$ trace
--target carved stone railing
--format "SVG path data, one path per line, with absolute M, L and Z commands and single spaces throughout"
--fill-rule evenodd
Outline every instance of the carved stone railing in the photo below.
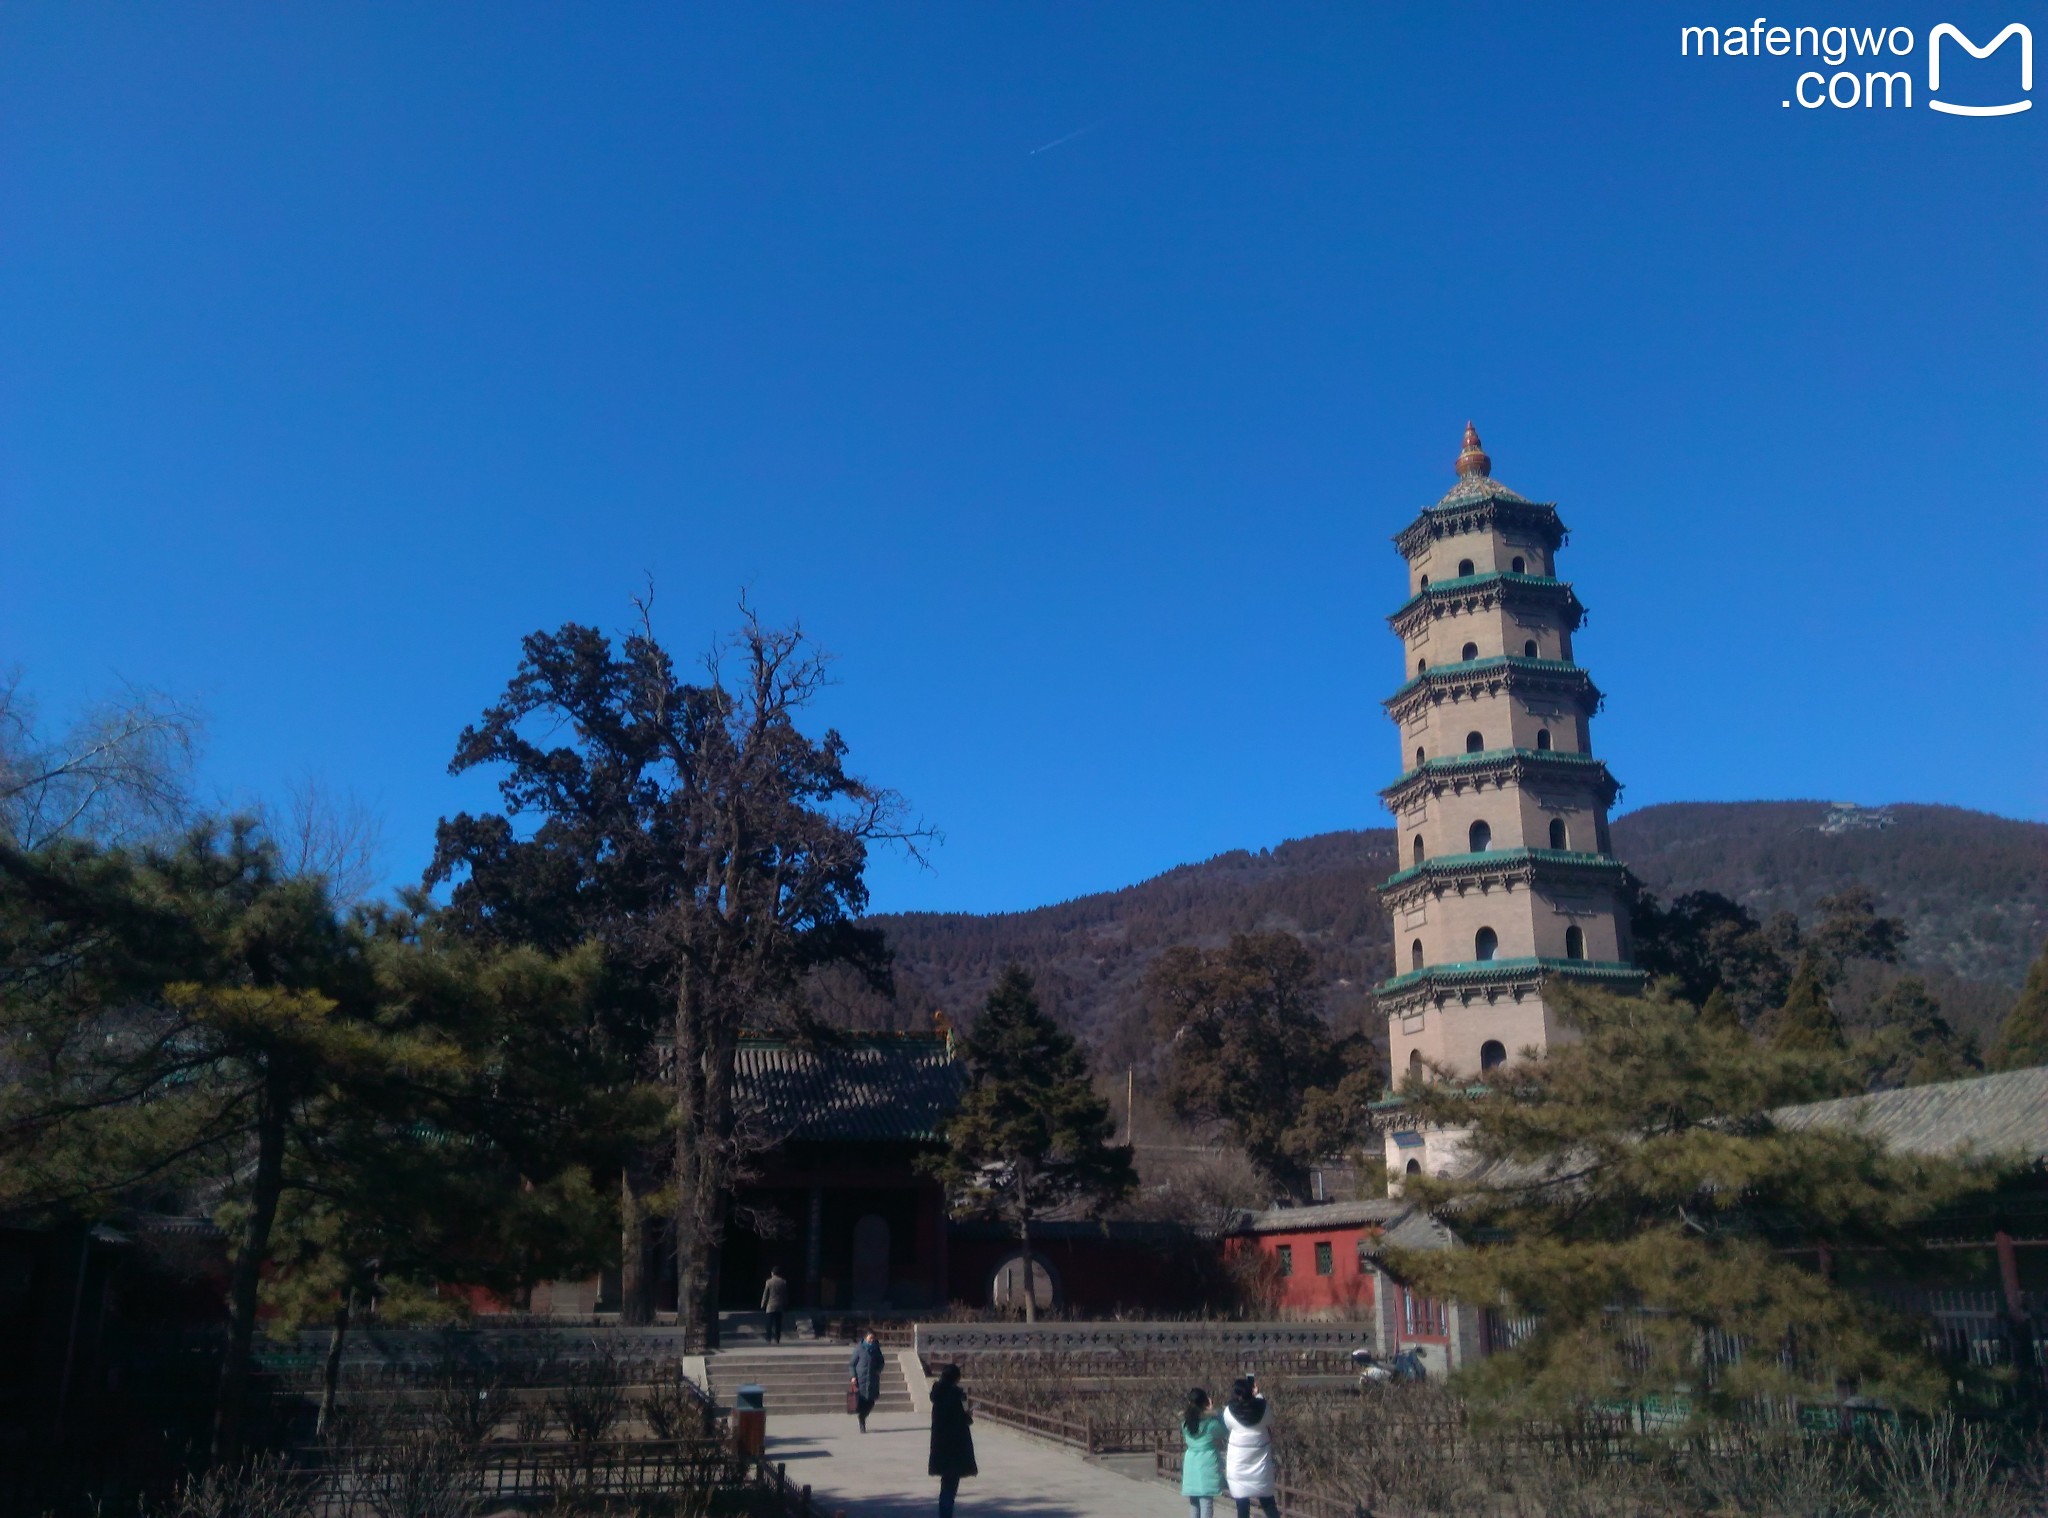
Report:
M 529 1318 L 515 1325 L 396 1329 L 378 1327 L 353 1329 L 343 1341 L 342 1364 L 349 1373 L 395 1378 L 429 1375 L 450 1362 L 511 1367 L 538 1362 L 571 1363 L 607 1357 L 630 1365 L 674 1360 L 696 1348 L 693 1334 L 671 1326 L 621 1327 L 614 1324 L 560 1324 Z M 267 1338 L 256 1351 L 260 1367 L 279 1374 L 316 1369 L 324 1363 L 330 1338 L 325 1330 L 310 1330 L 285 1338 Z
M 1342 1351 L 1373 1345 L 1373 1327 L 1368 1321 L 1338 1322 L 1105 1322 L 1024 1324 L 919 1324 L 914 1347 L 928 1361 L 996 1353 L 1061 1354 L 1183 1353 L 1193 1355 L 1251 1355 L 1304 1351 Z

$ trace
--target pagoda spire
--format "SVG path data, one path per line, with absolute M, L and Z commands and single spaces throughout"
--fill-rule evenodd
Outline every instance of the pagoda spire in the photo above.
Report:
M 1491 475 L 1491 459 L 1483 450 L 1479 436 L 1473 423 L 1468 420 L 1464 432 L 1461 451 L 1455 463 L 1456 473 L 1461 477 L 1479 476 L 1484 477 Z

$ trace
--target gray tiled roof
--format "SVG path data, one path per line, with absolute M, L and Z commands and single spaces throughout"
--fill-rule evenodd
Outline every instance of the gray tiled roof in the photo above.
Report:
M 1768 1114 L 1772 1122 L 1785 1130 L 1846 1129 L 1863 1131 L 1896 1152 L 1932 1155 L 1969 1155 L 2035 1164 L 2048 1161 L 2048 1067 L 2041 1067 L 1775 1109 Z M 1583 1160 L 1572 1153 L 1562 1153 L 1545 1162 L 1512 1159 L 1469 1164 L 1458 1173 L 1461 1181 L 1499 1187 L 1533 1186 L 1568 1174 Z
M 1242 1230 L 1253 1233 L 1301 1232 L 1385 1223 L 1412 1209 L 1397 1199 L 1378 1198 L 1359 1201 L 1326 1203 L 1291 1207 L 1276 1207 L 1245 1217 Z
M 851 1035 L 838 1045 L 805 1047 L 769 1038 L 743 1038 L 736 1055 L 735 1096 L 743 1111 L 751 1109 L 767 1132 L 780 1142 L 931 1142 L 939 1139 L 966 1086 L 966 1071 L 950 1054 L 945 1039 L 929 1035 Z
M 1770 1114 L 1778 1125 L 1786 1129 L 1859 1128 L 1898 1151 L 1934 1155 L 1970 1154 L 2035 1162 L 2048 1161 L 2048 1066 L 1779 1109 Z
M 1383 1233 L 1379 1241 L 1380 1247 L 1416 1251 L 1449 1249 L 1454 1243 L 1454 1235 L 1444 1223 L 1419 1208 L 1410 1208 Z
M 1394 1197 L 1271 1209 L 1256 1214 L 1244 1214 L 1231 1232 L 1257 1234 L 1297 1232 L 1372 1226 L 1381 1230 L 1368 1249 L 1375 1254 L 1386 1247 L 1413 1250 L 1438 1250 L 1453 1247 L 1454 1239 L 1449 1228 L 1412 1203 Z

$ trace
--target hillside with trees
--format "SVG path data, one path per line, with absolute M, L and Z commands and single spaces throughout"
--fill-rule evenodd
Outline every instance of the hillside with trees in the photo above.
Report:
M 1991 992 L 2000 1010 L 2009 1004 L 2048 935 L 2048 826 L 1947 806 L 1904 804 L 1858 813 L 1815 802 L 1675 803 L 1643 809 L 1615 822 L 1615 850 L 1650 890 L 1666 898 L 1689 890 L 1711 890 L 1734 899 L 1762 919 L 1783 911 L 1809 921 L 1822 897 L 1857 883 L 1872 891 L 1880 910 L 1905 922 L 1904 965 L 1934 983 Z
M 867 995 L 848 979 L 834 979 L 819 988 L 825 1016 L 858 1026 L 926 1026 L 933 1011 L 970 1020 L 1005 966 L 1015 962 L 1030 971 L 1044 1009 L 1096 1048 L 1121 1060 L 1125 1041 L 1146 1038 L 1138 1012 L 1145 971 L 1162 952 L 1179 945 L 1221 946 L 1235 933 L 1282 930 L 1300 936 L 1313 958 L 1325 1016 L 1343 1025 L 1370 1010 L 1372 985 L 1389 973 L 1390 936 L 1374 887 L 1395 868 L 1392 830 L 1328 833 L 1252 852 L 1239 850 L 1173 869 L 1142 883 L 1029 911 L 991 915 L 912 913 L 872 917 L 895 953 L 896 993 L 892 1003 Z
M 1143 978 L 1152 960 L 1174 945 L 1221 946 L 1234 934 L 1281 929 L 1300 936 L 1314 959 L 1324 1015 L 1343 1029 L 1370 1023 L 1371 986 L 1390 972 L 1390 940 L 1375 888 L 1395 867 L 1392 829 L 1327 833 L 1182 866 L 1139 884 L 1025 912 L 985 915 L 913 913 L 874 917 L 896 953 L 896 995 L 886 1002 L 841 983 L 821 987 L 827 1016 L 864 1026 L 924 1026 L 934 1010 L 969 1019 L 1005 965 L 1015 962 L 1031 971 L 1046 1009 L 1096 1048 L 1104 1064 L 1149 1063 L 1150 1041 L 1141 1009 Z M 1614 847 L 1653 894 L 1668 901 L 1693 890 L 1723 893 L 1761 921 L 1786 912 L 1812 927 L 1822 899 L 1859 885 L 1870 891 L 1878 912 L 1904 920 L 1907 936 L 1897 965 L 1855 964 L 1838 999 L 1846 1018 L 1877 1002 L 1902 972 L 1918 975 L 1958 1030 L 1987 1044 L 2048 935 L 2048 826 L 1942 806 L 1896 805 L 1877 812 L 1843 813 L 1822 802 L 1660 804 L 1621 817 L 1613 826 Z

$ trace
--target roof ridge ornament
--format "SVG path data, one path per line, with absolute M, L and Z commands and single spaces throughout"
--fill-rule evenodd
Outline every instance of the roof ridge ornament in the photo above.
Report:
M 1461 451 L 1455 463 L 1456 472 L 1461 478 L 1474 476 L 1489 477 L 1491 472 L 1491 459 L 1483 450 L 1479 436 L 1473 423 L 1468 419 L 1464 432 Z

